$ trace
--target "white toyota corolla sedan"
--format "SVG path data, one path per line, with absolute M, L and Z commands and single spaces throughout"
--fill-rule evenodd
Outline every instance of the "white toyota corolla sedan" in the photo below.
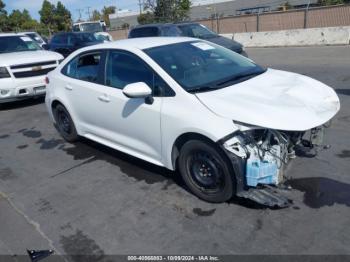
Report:
M 46 105 L 52 119 L 64 139 L 72 143 L 82 136 L 149 162 L 173 170 L 179 170 L 188 188 L 199 198 L 212 202 L 223 202 L 236 195 L 253 199 L 259 203 L 284 206 L 286 199 L 275 196 L 276 191 L 267 190 L 273 185 L 279 185 L 283 180 L 283 170 L 289 159 L 295 156 L 294 147 L 299 144 L 312 146 L 322 145 L 323 129 L 340 109 L 339 99 L 333 89 L 318 81 L 298 74 L 261 67 L 251 60 L 215 44 L 197 39 L 176 37 L 131 39 L 91 46 L 74 52 L 47 77 Z

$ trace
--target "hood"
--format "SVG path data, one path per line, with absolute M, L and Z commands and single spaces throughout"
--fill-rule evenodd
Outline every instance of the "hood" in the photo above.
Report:
M 273 129 L 293 131 L 304 131 L 322 125 L 328 121 L 339 111 L 340 107 L 339 99 L 334 90 L 321 82 L 305 76 L 293 73 L 270 69 L 269 68 L 266 72 L 247 81 L 214 91 L 196 94 L 197 98 L 214 113 L 222 117 L 248 124 Z
M 210 42 L 214 43 L 229 49 L 236 52 L 241 52 L 242 50 L 242 45 L 239 43 L 235 41 L 229 39 L 225 37 L 218 35 L 212 38 L 204 39 Z
M 9 66 L 23 64 L 27 64 L 39 62 L 44 62 L 54 60 L 59 60 L 63 59 L 63 56 L 55 52 L 43 50 L 39 50 L 37 51 L 32 51 L 16 52 L 0 54 L 0 64 L 3 66 Z

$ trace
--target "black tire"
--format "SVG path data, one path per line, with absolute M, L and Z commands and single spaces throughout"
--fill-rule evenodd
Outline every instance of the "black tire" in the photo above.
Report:
M 57 126 L 57 128 L 60 134 L 65 140 L 69 142 L 73 142 L 77 141 L 79 137 L 76 130 L 74 123 L 69 113 L 63 105 L 59 104 L 53 109 L 53 112 L 54 116 Z
M 223 152 L 216 148 L 215 145 L 199 140 L 192 140 L 185 143 L 181 149 L 178 163 L 179 165 L 179 170 L 185 183 L 192 192 L 199 198 L 212 203 L 221 203 L 231 199 L 236 190 L 236 181 L 230 164 Z

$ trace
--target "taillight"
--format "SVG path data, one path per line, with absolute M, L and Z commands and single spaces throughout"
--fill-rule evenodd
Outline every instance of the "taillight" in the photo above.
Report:
M 49 84 L 49 79 L 46 75 L 45 79 L 45 83 L 48 84 Z

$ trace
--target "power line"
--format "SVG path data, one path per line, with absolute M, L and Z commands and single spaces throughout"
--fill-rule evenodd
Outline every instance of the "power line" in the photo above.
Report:
M 79 14 L 79 19 L 77 20 L 81 20 L 82 17 L 81 12 L 85 9 L 76 9 L 76 10 Z

